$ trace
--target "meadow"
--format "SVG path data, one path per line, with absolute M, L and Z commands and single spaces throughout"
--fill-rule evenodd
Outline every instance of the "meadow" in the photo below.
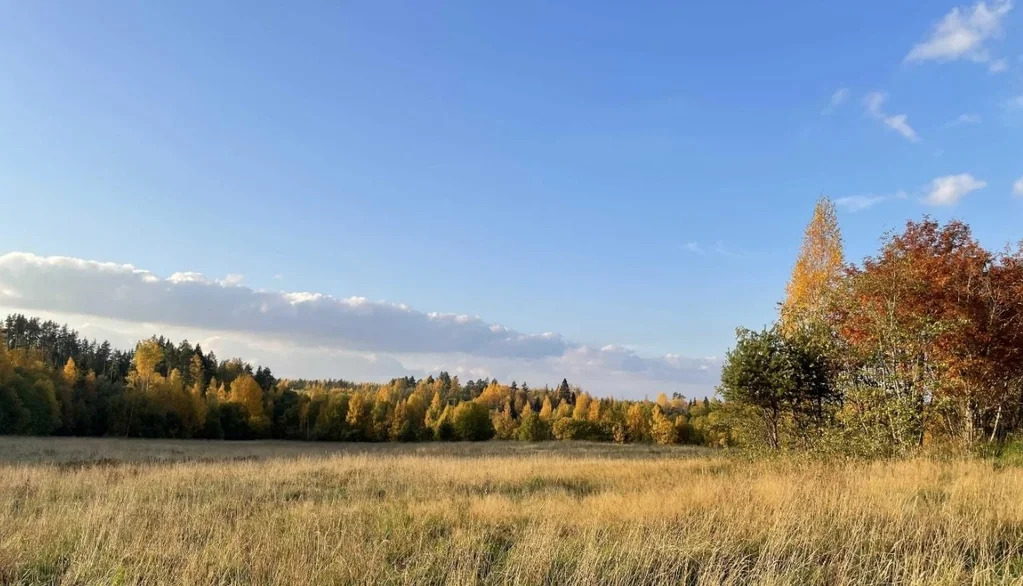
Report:
M 698 448 L 578 443 L 354 444 L 2 437 L 0 441 L 0 584 L 959 584 L 1023 583 L 1023 469 L 978 459 L 827 463 L 803 459 L 748 460 Z

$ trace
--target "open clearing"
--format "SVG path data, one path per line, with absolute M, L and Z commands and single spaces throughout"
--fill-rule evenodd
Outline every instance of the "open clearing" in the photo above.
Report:
M 0 437 L 0 583 L 7 584 L 741 584 L 904 584 L 1023 583 L 1023 471 L 978 460 L 826 464 L 804 461 L 750 462 L 703 450 L 575 443 L 389 444 L 371 445 L 282 442 L 228 442 Z

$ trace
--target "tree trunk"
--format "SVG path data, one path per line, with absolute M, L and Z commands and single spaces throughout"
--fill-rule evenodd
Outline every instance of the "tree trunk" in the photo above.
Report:
M 999 404 L 996 415 L 991 434 L 989 438 L 989 443 L 994 442 L 997 435 L 998 428 L 1002 411 L 1002 406 L 1003 405 Z

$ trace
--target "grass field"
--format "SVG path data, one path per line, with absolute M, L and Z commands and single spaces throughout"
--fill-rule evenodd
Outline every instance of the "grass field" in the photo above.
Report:
M 693 449 L 558 443 L 532 445 L 519 443 L 380 445 L 32 438 L 0 438 L 0 583 L 9 584 L 773 584 L 963 584 L 1023 583 L 1023 470 L 978 460 L 829 464 L 790 460 L 751 462 Z

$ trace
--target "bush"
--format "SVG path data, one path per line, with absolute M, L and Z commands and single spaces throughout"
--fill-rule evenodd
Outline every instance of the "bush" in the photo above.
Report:
M 578 440 L 599 441 L 606 440 L 608 435 L 600 425 L 586 420 L 581 420 L 566 418 L 562 418 L 555 422 L 553 426 L 553 434 L 555 439 L 564 440 Z
M 550 425 L 532 412 L 528 412 L 523 418 L 517 432 L 518 439 L 522 441 L 532 441 L 532 442 L 549 440 L 552 438 Z
M 452 418 L 452 425 L 455 437 L 465 441 L 484 441 L 493 438 L 496 433 L 490 417 L 490 411 L 483 405 L 473 402 L 465 402 L 458 405 L 454 410 Z

